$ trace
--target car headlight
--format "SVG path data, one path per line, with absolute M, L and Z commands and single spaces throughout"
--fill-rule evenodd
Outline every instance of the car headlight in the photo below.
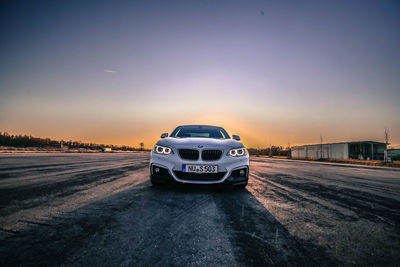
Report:
M 171 148 L 163 146 L 155 145 L 154 150 L 153 148 L 153 152 L 157 153 L 158 154 L 168 155 L 169 154 L 173 154 L 173 152 Z
M 238 149 L 233 149 L 229 150 L 228 154 L 226 154 L 234 157 L 239 157 L 247 155 L 247 152 L 246 148 L 236 148 Z

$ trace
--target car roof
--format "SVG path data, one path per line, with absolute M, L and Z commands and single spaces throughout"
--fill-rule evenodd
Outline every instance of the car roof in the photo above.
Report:
M 212 125 L 179 125 L 181 126 L 177 126 L 177 128 L 180 127 L 210 127 L 223 128 L 223 127 Z

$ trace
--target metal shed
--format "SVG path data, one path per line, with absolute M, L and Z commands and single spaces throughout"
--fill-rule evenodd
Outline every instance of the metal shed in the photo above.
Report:
M 291 158 L 327 159 L 349 159 L 372 160 L 384 160 L 384 152 L 386 148 L 386 144 L 381 142 L 369 141 L 359 141 L 357 142 L 344 142 L 336 143 L 318 144 L 298 146 L 292 147 L 291 152 Z

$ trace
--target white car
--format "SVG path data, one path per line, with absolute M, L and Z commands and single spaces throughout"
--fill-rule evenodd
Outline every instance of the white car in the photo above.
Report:
M 172 181 L 195 184 L 213 184 L 228 183 L 238 187 L 245 188 L 248 182 L 249 170 L 249 158 L 247 150 L 240 141 L 240 136 L 233 135 L 231 139 L 227 132 L 221 127 L 204 125 L 187 125 L 177 127 L 168 138 L 168 133 L 163 133 L 160 139 L 154 147 L 151 153 L 150 168 L 150 178 L 151 182 L 154 186 Z

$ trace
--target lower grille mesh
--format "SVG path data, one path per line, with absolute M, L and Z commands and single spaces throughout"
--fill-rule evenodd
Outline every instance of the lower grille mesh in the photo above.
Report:
M 206 173 L 204 174 L 190 173 L 179 171 L 174 171 L 175 175 L 180 179 L 184 180 L 197 181 L 217 181 L 223 178 L 226 172 L 221 172 L 208 174 Z

